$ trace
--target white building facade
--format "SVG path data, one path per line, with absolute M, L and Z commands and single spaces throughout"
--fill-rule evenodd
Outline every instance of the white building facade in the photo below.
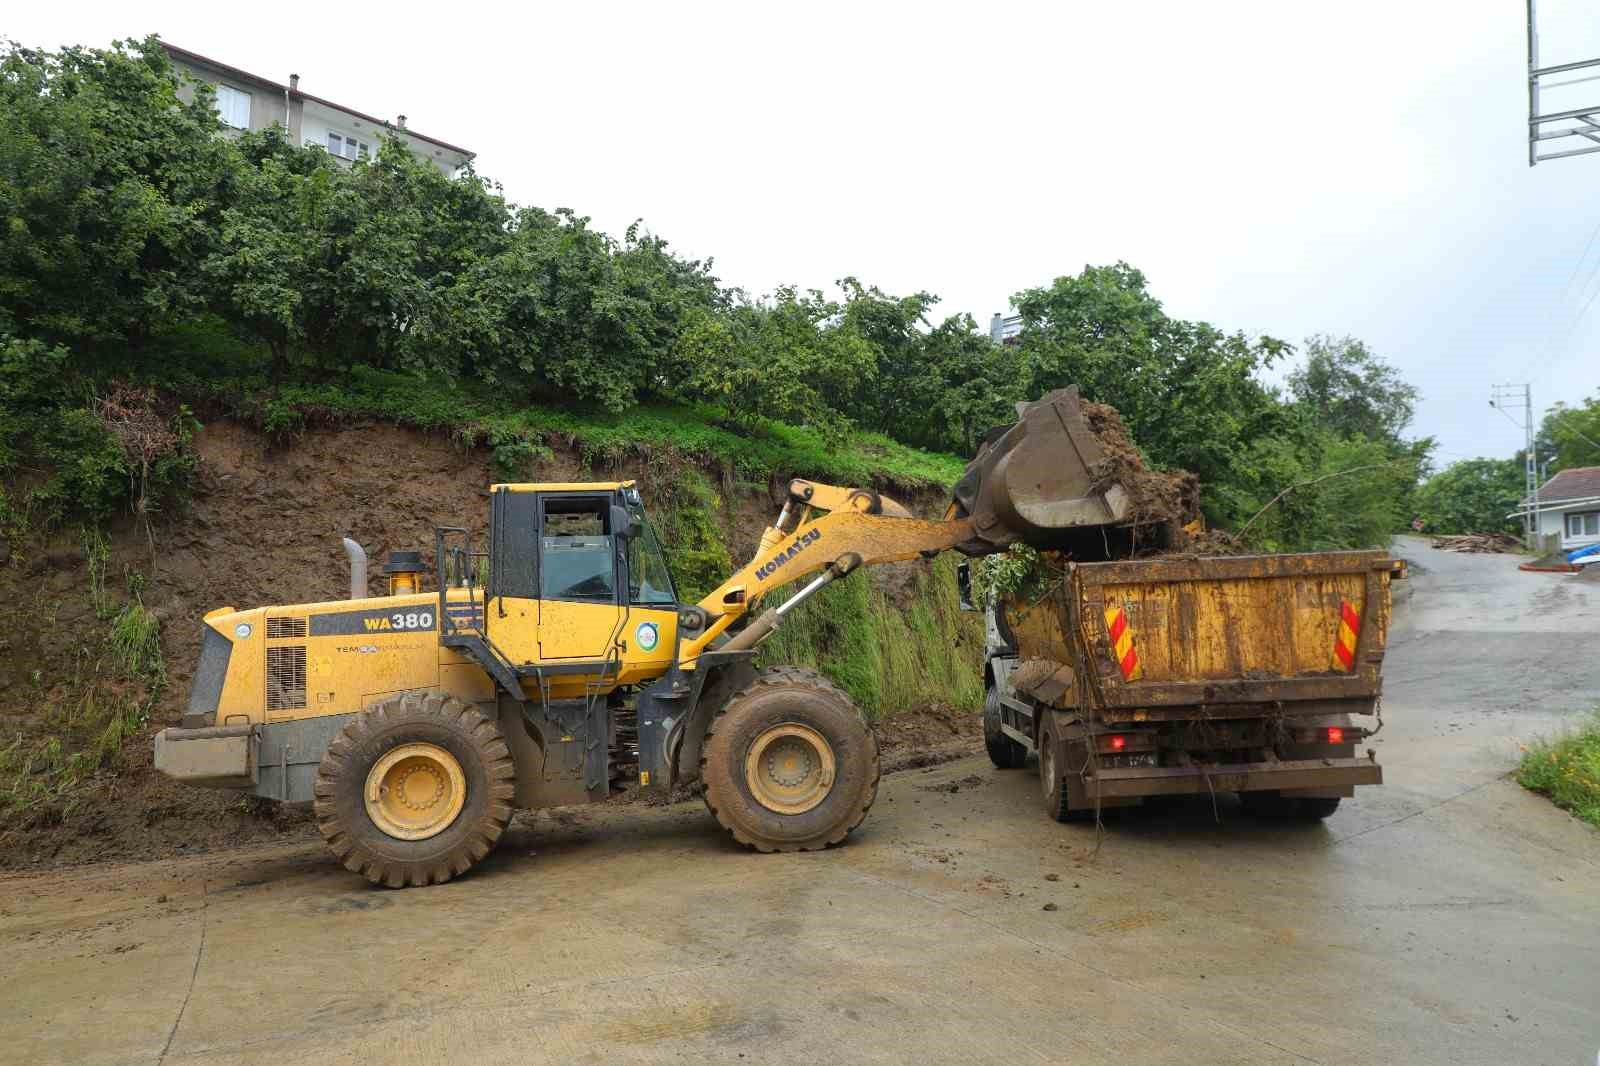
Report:
M 1583 467 L 1560 471 L 1539 488 L 1536 506 L 1532 500 L 1523 500 L 1524 513 L 1532 504 L 1536 514 L 1538 541 L 1541 545 L 1553 543 L 1561 550 L 1568 551 L 1600 543 L 1600 467 Z
M 291 143 L 321 148 L 348 164 L 374 155 L 383 136 L 392 133 L 408 146 L 413 154 L 452 177 L 472 160 L 475 153 L 408 128 L 403 114 L 391 122 L 301 91 L 299 75 L 293 74 L 285 85 L 162 41 L 162 45 L 174 67 L 186 78 L 214 86 L 218 114 L 229 131 L 261 130 L 273 125 L 283 126 Z M 192 100 L 193 86 L 187 83 L 178 91 L 181 99 Z

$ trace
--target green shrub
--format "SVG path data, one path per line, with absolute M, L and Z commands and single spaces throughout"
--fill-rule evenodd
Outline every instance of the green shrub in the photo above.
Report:
M 1524 787 L 1548 796 L 1555 804 L 1596 827 L 1600 827 L 1600 710 L 1577 729 L 1554 739 L 1544 739 L 1531 743 L 1525 748 L 1516 773 L 1518 782 Z

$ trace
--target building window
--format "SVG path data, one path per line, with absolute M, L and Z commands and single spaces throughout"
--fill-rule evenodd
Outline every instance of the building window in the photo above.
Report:
M 368 144 L 355 138 L 336 131 L 329 131 L 327 135 L 327 150 L 332 154 L 351 160 L 370 158 L 370 149 Z
M 250 125 L 251 94 L 236 89 L 226 85 L 218 85 L 216 91 L 216 107 L 220 118 L 226 125 L 238 129 L 248 129 Z
M 1569 513 L 1566 517 L 1566 533 L 1567 537 L 1600 536 L 1600 512 L 1589 512 L 1587 513 Z

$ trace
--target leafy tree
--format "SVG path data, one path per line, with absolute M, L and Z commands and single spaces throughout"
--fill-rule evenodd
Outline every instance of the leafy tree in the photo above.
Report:
M 1024 290 L 1013 301 L 1024 321 L 1020 343 L 1025 396 L 1031 398 L 1069 384 L 1079 384 L 1086 398 L 1116 406 L 1145 455 L 1158 466 L 1184 468 L 1198 473 L 1214 521 L 1233 518 L 1223 489 L 1249 475 L 1240 465 L 1248 441 L 1284 430 L 1285 411 L 1255 374 L 1288 349 L 1280 340 L 1224 333 L 1205 323 L 1171 319 L 1149 292 L 1144 275 L 1124 262 L 1110 266 L 1086 267 L 1078 276 L 1057 278 L 1049 287 Z
M 780 287 L 768 301 L 739 301 L 721 316 L 695 316 L 676 347 L 673 362 L 680 396 L 710 400 L 726 407 L 735 419 L 750 425 L 768 417 L 797 424 L 842 428 L 855 397 L 875 378 L 876 352 L 856 330 L 838 322 L 844 308 L 825 298 L 821 291 Z
M 412 347 L 436 365 L 450 366 L 494 383 L 525 386 L 533 394 L 557 398 L 566 403 L 623 411 L 645 394 L 669 387 L 662 374 L 683 338 L 705 324 L 703 315 L 719 298 L 709 264 L 679 260 L 669 253 L 665 242 L 630 228 L 622 244 L 589 227 L 589 220 L 563 208 L 553 213 L 528 207 L 517 213 L 502 251 L 469 263 L 440 296 L 438 309 Z
M 1398 371 L 1355 338 L 1317 335 L 1306 340 L 1306 362 L 1288 375 L 1289 394 L 1312 413 L 1317 421 L 1341 437 L 1396 442 L 1413 417 L 1419 391 L 1402 379 Z
M 188 105 L 178 101 L 176 78 L 154 37 L 104 50 L 68 48 L 54 54 L 10 44 L 0 56 L 0 214 L 7 226 L 0 244 L 0 331 L 73 346 L 80 354 L 115 353 L 123 343 L 140 344 L 155 330 L 202 305 L 195 266 L 211 247 L 233 149 L 216 135 L 221 126 L 204 87 Z
M 988 430 L 1016 419 L 1015 402 L 1025 398 L 1020 351 L 1014 346 L 997 345 L 966 315 L 949 317 L 922 337 L 921 355 L 925 370 L 919 385 L 913 384 L 906 390 L 916 404 L 907 406 L 897 419 L 880 427 L 900 440 L 923 447 L 972 455 Z
M 292 352 L 306 347 L 313 337 L 328 330 L 338 311 L 332 306 L 337 297 L 327 236 L 327 218 L 340 176 L 330 156 L 289 146 L 276 128 L 255 136 L 245 145 L 255 165 L 242 168 L 232 186 L 231 203 L 222 210 L 215 246 L 200 265 L 213 303 L 225 317 L 261 339 L 270 351 L 273 377 L 280 380 L 288 370 Z
M 1515 533 L 1521 528 L 1520 521 L 1506 518 L 1518 505 L 1525 491 L 1524 463 L 1519 459 L 1478 458 L 1454 462 L 1430 477 L 1418 487 L 1415 497 L 1416 509 L 1428 532 L 1455 533 L 1502 531 Z
M 1584 466 L 1600 465 L 1600 396 L 1586 398 L 1579 406 L 1570 406 L 1559 402 L 1552 407 L 1542 420 L 1536 442 L 1536 450 L 1542 461 L 1552 456 L 1551 471 Z
M 1407 495 L 1417 479 L 1416 470 L 1422 451 L 1396 456 L 1389 446 L 1360 437 L 1342 438 L 1303 418 L 1291 424 L 1285 433 L 1257 438 L 1248 445 L 1241 478 L 1218 488 L 1223 510 L 1237 517 L 1231 524 L 1254 547 L 1277 552 L 1380 547 L 1411 517 Z

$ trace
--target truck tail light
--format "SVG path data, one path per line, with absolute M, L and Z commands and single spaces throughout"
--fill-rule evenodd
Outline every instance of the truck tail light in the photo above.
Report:
M 1329 744 L 1342 744 L 1344 741 L 1344 730 L 1340 727 L 1327 727 L 1327 740 Z
M 1126 746 L 1126 737 L 1122 735 L 1114 735 L 1109 738 L 1111 751 L 1120 752 L 1124 750 Z

